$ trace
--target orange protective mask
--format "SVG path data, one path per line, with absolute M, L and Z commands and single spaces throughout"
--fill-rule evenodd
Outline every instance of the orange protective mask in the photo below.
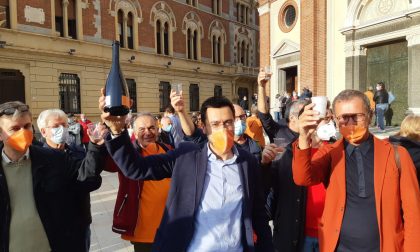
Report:
M 343 137 L 345 139 L 350 143 L 354 144 L 358 144 L 363 139 L 366 134 L 368 129 L 366 127 L 355 125 L 350 125 L 346 126 L 343 126 L 339 128 L 339 130 Z
M 209 135 L 209 140 L 217 154 L 222 154 L 229 150 L 233 147 L 234 143 L 234 139 L 233 132 L 225 129 L 211 133 L 213 134 Z
M 23 129 L 16 132 L 10 136 L 7 140 L 7 144 L 13 148 L 15 150 L 21 153 L 26 152 L 26 151 L 32 143 L 33 138 L 33 134 L 31 130 Z

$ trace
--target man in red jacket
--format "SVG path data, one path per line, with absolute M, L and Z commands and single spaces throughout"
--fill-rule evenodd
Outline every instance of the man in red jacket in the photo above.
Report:
M 109 171 L 114 172 L 118 171 L 119 181 L 119 187 L 118 194 L 114 211 L 113 227 L 112 228 L 114 232 L 122 234 L 122 239 L 130 241 L 134 246 L 135 252 L 143 252 L 150 251 L 153 243 L 156 232 L 161 220 L 170 186 L 170 179 L 165 179 L 158 181 L 154 181 L 132 180 L 125 177 L 116 166 L 106 169 Z M 154 155 L 164 153 L 171 147 L 156 141 L 158 134 L 158 127 L 155 118 L 150 114 L 141 114 L 135 119 L 133 127 L 136 140 L 134 144 L 138 151 L 144 156 Z
M 85 114 L 80 114 L 80 119 L 79 124 L 81 125 L 82 129 L 82 141 L 81 141 L 83 146 L 87 149 L 87 146 L 89 142 L 90 141 L 87 133 L 88 127 L 89 124 L 92 123 L 91 121 L 87 119 Z

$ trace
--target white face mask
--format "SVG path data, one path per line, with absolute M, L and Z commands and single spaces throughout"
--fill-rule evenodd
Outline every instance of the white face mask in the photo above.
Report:
M 316 131 L 318 138 L 324 141 L 326 141 L 330 140 L 331 137 L 336 137 L 337 131 L 337 130 L 335 127 L 333 122 L 331 121 L 328 123 L 320 126 Z
M 56 144 L 61 144 L 65 143 L 67 139 L 69 134 L 68 132 L 68 128 L 66 128 L 61 125 L 62 126 L 60 126 L 56 128 L 51 128 L 51 136 L 50 140 Z

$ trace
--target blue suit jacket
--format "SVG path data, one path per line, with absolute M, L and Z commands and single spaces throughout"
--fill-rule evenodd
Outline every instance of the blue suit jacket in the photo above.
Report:
M 178 148 L 163 154 L 145 157 L 141 157 L 131 144 L 127 132 L 114 139 L 107 138 L 106 146 L 108 151 L 124 175 L 131 179 L 158 180 L 165 178 L 171 178 L 171 186 L 162 220 L 159 228 L 156 233 L 153 251 L 166 252 L 178 252 L 187 250 L 195 231 L 195 215 L 200 204 L 205 178 L 208 160 L 207 152 L 208 148 L 206 144 L 202 145 L 186 142 L 180 144 Z M 251 252 L 255 251 L 268 252 L 273 251 L 271 231 L 268 224 L 268 217 L 264 209 L 265 202 L 259 166 L 255 158 L 250 154 L 238 148 L 239 155 L 237 159 L 242 183 L 244 187 L 242 222 L 242 236 L 244 251 Z M 253 230 L 258 237 L 255 245 L 253 239 Z

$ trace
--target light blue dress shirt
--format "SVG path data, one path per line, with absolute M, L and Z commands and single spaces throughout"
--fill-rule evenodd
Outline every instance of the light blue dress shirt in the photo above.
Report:
M 174 143 L 176 149 L 183 140 L 184 136 L 184 135 L 180 121 L 180 120 L 177 115 L 169 115 L 171 116 L 167 116 L 171 119 L 173 125 L 170 133 L 171 133 L 174 140 Z
M 218 159 L 208 146 L 208 162 L 201 202 L 195 220 L 195 231 L 192 240 L 188 249 L 189 252 L 229 252 L 243 252 L 241 232 L 242 224 L 243 187 L 240 176 L 239 167 L 236 161 L 238 154 L 236 147 L 233 147 L 234 155 L 231 159 L 225 161 Z

